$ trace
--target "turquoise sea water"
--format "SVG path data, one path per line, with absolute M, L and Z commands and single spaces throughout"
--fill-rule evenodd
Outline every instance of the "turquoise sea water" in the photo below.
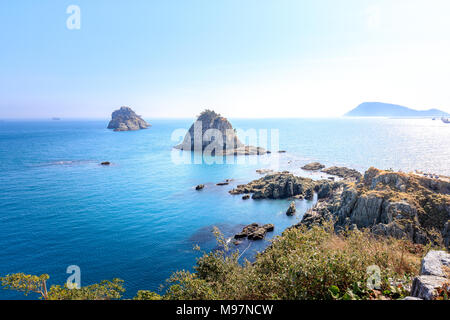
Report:
M 126 297 L 131 297 L 140 289 L 156 290 L 174 270 L 191 269 L 199 253 L 191 250 L 196 243 L 206 250 L 213 249 L 215 245 L 211 230 L 215 224 L 229 237 L 244 225 L 255 222 L 275 224 L 275 232 L 268 236 L 267 241 L 301 219 L 303 213 L 313 205 L 315 201 L 297 201 L 298 215 L 292 218 L 284 215 L 290 200 L 243 201 L 240 196 L 233 196 L 227 193 L 233 186 L 260 177 L 254 170 L 269 167 L 318 178 L 320 174 L 312 175 L 299 169 L 306 162 L 319 161 L 327 165 L 345 165 L 362 171 L 371 166 L 407 171 L 416 169 L 450 176 L 450 125 L 428 119 L 268 119 L 261 120 L 231 119 L 234 127 L 244 129 L 279 129 L 280 148 L 289 151 L 269 163 L 251 163 L 252 157 L 244 164 L 176 164 L 171 159 L 172 146 L 178 142 L 170 140 L 174 129 L 189 128 L 192 120 L 149 120 L 153 125 L 151 129 L 133 132 L 113 132 L 106 129 L 107 121 L 0 121 L 0 275 L 18 272 L 38 274 L 47 273 L 51 275 L 50 284 L 63 284 L 67 278 L 66 269 L 69 265 L 78 265 L 81 269 L 82 286 L 116 277 L 124 279 L 127 291 Z M 250 246 L 243 256 L 250 259 L 269 242 L 265 241 Z M 24 298 L 21 294 L 0 290 L 0 299 Z M 226 179 L 234 179 L 230 185 L 221 187 L 214 185 Z M 194 186 L 205 182 L 206 188 L 199 192 L 194 190 Z M 113 165 L 104 168 L 98 164 L 102 161 L 110 161 Z M 247 249 L 246 242 L 239 249 Z

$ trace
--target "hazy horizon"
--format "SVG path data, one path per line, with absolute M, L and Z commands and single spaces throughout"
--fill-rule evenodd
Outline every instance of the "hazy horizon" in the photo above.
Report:
M 200 1 L 181 2 L 174 0 L 159 2 L 136 0 L 131 4 L 125 1 L 39 1 L 25 0 L 18 2 L 0 3 L 0 39 L 5 45 L 0 55 L 0 119 L 43 119 L 55 117 L 70 119 L 108 119 L 112 111 L 123 105 L 129 106 L 145 118 L 193 118 L 206 108 L 213 109 L 229 118 L 296 118 L 339 117 L 367 100 L 401 105 L 418 110 L 438 109 L 450 114 L 450 98 L 447 87 L 450 76 L 450 21 L 447 17 L 450 5 L 446 0 L 427 1 L 423 0 L 344 0 L 339 2 L 331 0 L 299 0 Z M 69 29 L 66 22 L 72 15 L 66 11 L 71 4 L 80 7 L 80 29 Z

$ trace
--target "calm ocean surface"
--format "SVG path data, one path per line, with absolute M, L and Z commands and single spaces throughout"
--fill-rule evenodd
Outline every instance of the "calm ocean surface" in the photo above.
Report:
M 0 275 L 19 272 L 38 274 L 47 273 L 51 275 L 50 284 L 63 284 L 67 278 L 66 269 L 69 265 L 78 265 L 81 269 L 82 286 L 116 277 L 125 279 L 126 297 L 131 297 L 140 289 L 157 290 L 174 270 L 191 269 L 199 253 L 191 250 L 196 243 L 206 250 L 213 249 L 216 244 L 210 230 L 216 224 L 228 237 L 237 232 L 243 225 L 255 222 L 275 224 L 275 232 L 267 236 L 268 240 L 299 220 L 314 201 L 297 201 L 299 212 L 294 218 L 285 215 L 289 200 L 243 201 L 240 196 L 233 196 L 227 193 L 233 186 L 260 177 L 254 170 L 269 167 L 310 176 L 298 168 L 307 162 L 319 161 L 327 165 L 345 165 L 362 171 L 371 166 L 407 171 L 416 169 L 450 176 L 450 125 L 428 119 L 272 119 L 256 120 L 230 119 L 234 127 L 244 129 L 279 129 L 280 149 L 289 151 L 277 160 L 258 159 L 267 163 L 252 163 L 253 157 L 247 158 L 246 164 L 176 164 L 171 159 L 172 146 L 178 143 L 171 140 L 172 131 L 181 128 L 188 129 L 193 120 L 148 120 L 154 126 L 148 130 L 116 133 L 106 129 L 107 121 L 0 121 Z M 266 245 L 266 241 L 250 245 L 244 256 L 250 258 Z M 23 299 L 23 294 L 0 290 L 0 299 Z M 231 185 L 219 187 L 214 184 L 227 179 L 234 179 Z M 204 182 L 207 186 L 202 192 L 195 191 L 193 186 Z M 114 164 L 109 167 L 99 166 L 100 161 L 109 161 Z M 248 248 L 245 242 L 239 250 Z

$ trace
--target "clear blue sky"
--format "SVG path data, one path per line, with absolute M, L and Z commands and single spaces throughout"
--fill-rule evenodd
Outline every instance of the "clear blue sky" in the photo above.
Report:
M 339 116 L 363 101 L 380 101 L 401 104 L 418 109 L 437 108 L 450 111 L 450 18 L 450 1 L 444 0 L 216 0 L 134 0 L 130 1 L 116 0 L 22 0 L 0 2 L 0 118 L 44 118 L 53 116 L 92 118 L 108 118 L 113 109 L 127 104 L 146 117 L 192 117 L 206 106 L 231 117 Z M 67 7 L 73 4 L 81 8 L 81 30 L 70 30 L 66 28 Z

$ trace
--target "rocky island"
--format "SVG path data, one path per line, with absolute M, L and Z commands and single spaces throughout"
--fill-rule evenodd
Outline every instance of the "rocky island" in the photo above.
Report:
M 364 102 L 354 109 L 344 115 L 348 117 L 443 117 L 450 116 L 449 114 L 443 111 L 437 109 L 421 110 L 416 110 L 402 106 L 393 104 L 377 102 Z
M 208 148 L 211 150 L 211 155 L 260 155 L 268 153 L 268 151 L 262 148 L 253 146 L 247 146 L 242 143 L 237 136 L 235 130 L 227 119 L 219 114 L 211 110 L 204 110 L 190 128 L 183 141 L 180 145 L 175 146 L 176 149 L 188 151 L 197 151 L 201 152 Z
M 112 113 L 112 119 L 109 123 L 107 128 L 116 131 L 131 131 L 150 128 L 150 125 L 139 116 L 129 107 L 124 106 L 117 110 Z

